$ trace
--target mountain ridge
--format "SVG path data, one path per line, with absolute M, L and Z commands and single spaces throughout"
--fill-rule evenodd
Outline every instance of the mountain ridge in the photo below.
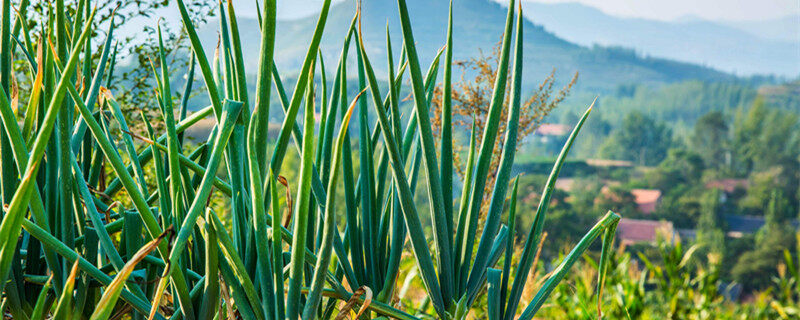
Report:
M 574 2 L 564 3 L 542 3 L 526 0 L 522 2 L 525 16 L 536 23 L 544 25 L 546 29 L 567 40 L 586 46 L 594 45 L 635 47 L 637 52 L 693 63 L 703 64 L 708 63 L 725 71 L 740 74 L 775 74 L 791 77 L 800 76 L 800 37 L 791 42 L 765 38 L 765 32 L 757 32 L 755 25 L 742 23 L 733 25 L 692 17 L 686 17 L 673 21 L 662 21 L 640 18 L 628 18 L 613 16 L 593 7 Z
M 705 66 L 639 55 L 634 50 L 615 47 L 586 47 L 567 41 L 546 30 L 542 26 L 526 20 L 524 24 L 525 62 L 525 83 L 528 88 L 539 83 L 555 68 L 557 77 L 561 82 L 569 81 L 575 72 L 580 72 L 578 88 L 601 92 L 612 90 L 618 85 L 627 83 L 658 84 L 693 79 L 709 81 L 734 80 L 735 76 Z M 454 1 L 454 60 L 465 60 L 478 57 L 483 53 L 489 53 L 500 40 L 507 9 L 499 3 L 487 0 Z M 385 29 L 388 25 L 392 39 L 395 59 L 399 59 L 402 38 L 400 30 L 396 4 L 392 1 L 364 1 L 362 5 L 362 26 L 367 51 L 380 73 L 386 75 Z M 449 1 L 407 0 L 415 38 L 423 66 L 427 66 L 445 42 Z M 276 63 L 283 73 L 290 73 L 297 69 L 305 54 L 306 44 L 310 40 L 317 17 L 311 16 L 295 20 L 282 20 L 278 22 L 278 36 L 276 40 Z M 346 31 L 355 12 L 355 1 L 344 1 L 331 6 L 321 46 L 329 74 L 334 71 L 334 63 L 338 58 Z M 240 31 L 242 35 L 246 62 L 249 66 L 257 58 L 259 45 L 257 40 L 259 29 L 255 19 L 239 18 Z M 209 23 L 200 30 L 207 48 L 213 48 L 216 42 L 216 23 Z

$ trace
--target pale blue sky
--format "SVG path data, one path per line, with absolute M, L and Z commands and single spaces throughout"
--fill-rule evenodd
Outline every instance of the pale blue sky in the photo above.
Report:
M 552 3 L 563 2 L 576 2 L 597 8 L 609 14 L 617 16 L 634 17 L 662 20 L 673 20 L 688 16 L 693 16 L 716 21 L 740 21 L 765 20 L 800 14 L 800 0 L 795 0 L 536 0 L 536 2 Z

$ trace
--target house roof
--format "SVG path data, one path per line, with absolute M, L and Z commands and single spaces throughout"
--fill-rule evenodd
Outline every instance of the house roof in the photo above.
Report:
M 671 240 L 674 232 L 672 223 L 667 221 L 647 220 L 622 218 L 619 222 L 617 228 L 617 235 L 622 242 L 636 243 L 637 242 L 652 242 L 656 241 L 659 235 L 666 237 Z
M 631 194 L 635 197 L 635 201 L 638 207 L 640 212 L 647 214 L 651 213 L 655 211 L 657 207 L 661 197 L 661 191 L 656 189 L 632 189 Z
M 677 229 L 675 230 L 678 235 L 679 235 L 681 239 L 693 240 L 696 239 L 697 235 L 697 230 L 695 229 Z
M 635 198 L 636 204 L 646 204 L 653 203 L 657 202 L 660 198 L 662 194 L 660 190 L 654 189 L 631 189 L 631 193 Z
M 706 188 L 711 189 L 716 188 L 729 193 L 734 191 L 739 188 L 743 189 L 747 189 L 749 186 L 749 181 L 746 179 L 720 179 L 718 180 L 714 180 L 710 181 L 705 184 Z
M 762 216 L 752 216 L 729 214 L 723 215 L 727 225 L 727 230 L 730 232 L 734 232 L 743 233 L 747 234 L 757 232 L 765 223 L 765 218 Z
M 632 167 L 634 162 L 622 160 L 598 159 L 586 159 L 585 161 L 588 165 L 596 167 Z
M 764 216 L 737 215 L 736 214 L 724 214 L 723 217 L 727 226 L 727 230 L 726 235 L 735 238 L 739 238 L 747 234 L 751 234 L 755 233 L 764 226 L 766 222 Z M 793 227 L 796 228 L 800 225 L 800 221 L 796 219 L 789 221 Z
M 568 134 L 572 127 L 568 125 L 558 124 L 544 123 L 539 126 L 535 131 L 535 135 L 550 136 L 562 136 Z

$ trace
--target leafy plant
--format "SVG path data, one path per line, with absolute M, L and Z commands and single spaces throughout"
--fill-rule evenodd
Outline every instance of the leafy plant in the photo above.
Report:
M 444 135 L 452 138 L 452 128 L 442 127 L 445 121 L 460 131 L 467 132 L 474 126 L 478 132 L 484 131 L 491 104 L 490 98 L 497 80 L 497 66 L 501 53 L 500 42 L 489 55 L 453 63 L 462 70 L 462 79 L 454 83 L 448 83 L 448 105 L 450 112 L 442 112 L 443 102 L 444 86 L 436 86 L 431 102 L 433 110 L 432 123 L 435 136 L 441 138 L 446 145 L 448 139 Z M 552 91 L 556 82 L 554 69 L 532 93 L 521 103 L 517 128 L 517 151 L 521 148 L 527 137 L 536 131 L 544 119 L 567 97 L 578 78 L 577 72 L 569 83 L 556 92 Z M 494 185 L 495 174 L 500 163 L 500 158 L 503 148 L 504 139 L 497 139 L 494 146 L 489 177 L 483 194 L 490 195 Z M 508 118 L 510 100 L 506 99 L 501 110 L 501 120 L 498 125 L 497 134 L 503 136 L 508 126 L 508 122 L 503 120 Z M 456 141 L 454 158 L 457 173 L 463 177 L 463 162 L 459 155 L 465 150 Z M 511 96 L 511 75 L 506 75 L 505 96 Z M 463 76 L 475 73 L 474 77 L 463 80 Z M 481 136 L 476 136 L 476 143 L 481 143 Z M 489 202 L 488 198 L 483 202 Z
M 111 51 L 115 24 L 112 16 L 97 66 L 84 49 L 97 36 L 90 0 L 79 0 L 75 10 L 66 10 L 65 0 L 56 0 L 40 33 L 24 32 L 26 43 L 20 42 L 11 27 L 10 0 L 3 0 L 0 67 L 4 94 L 0 95 L 2 198 L 7 204 L 0 226 L 0 278 L 5 281 L 3 309 L 18 319 L 65 318 L 109 319 L 131 315 L 135 319 L 185 318 L 304 319 L 343 317 L 358 305 L 358 316 L 409 319 L 430 316 L 425 306 L 412 315 L 393 302 L 405 241 L 409 239 L 429 303 L 438 319 L 463 319 L 487 283 L 489 319 L 514 319 L 529 272 L 534 265 L 533 249 L 539 243 L 554 184 L 567 155 L 592 107 L 587 110 L 569 137 L 549 176 L 519 264 L 512 269 L 514 223 L 501 227 L 517 144 L 521 109 L 522 9 L 510 1 L 494 86 L 481 140 L 473 130 L 460 206 L 453 207 L 452 97 L 445 93 L 440 116 L 442 120 L 441 149 L 436 150 L 429 112 L 440 59 L 434 60 L 424 78 L 405 1 L 398 0 L 403 37 L 403 55 L 396 71 L 387 32 L 389 90 L 384 96 L 362 39 L 358 11 L 347 34 L 329 95 L 326 70 L 318 49 L 332 1 L 325 0 L 299 74 L 290 96 L 273 62 L 275 48 L 276 0 L 265 0 L 259 16 L 262 36 L 255 92 L 249 92 L 236 12 L 231 0 L 220 5 L 220 50 L 208 60 L 184 0 L 176 2 L 192 51 L 171 51 L 172 55 L 188 54 L 202 75 L 210 106 L 185 116 L 192 81 L 188 82 L 176 117 L 169 52 L 158 28 L 158 58 L 152 66 L 156 100 L 166 132 L 157 135 L 147 112 L 140 115 L 148 136 L 131 131 L 130 116 L 107 87 L 116 62 Z M 602 235 L 597 295 L 601 294 L 618 214 L 607 212 L 548 276 L 518 318 L 531 319 L 591 243 Z M 24 109 L 18 105 L 25 98 L 11 87 L 13 76 L 11 63 L 19 51 L 34 79 Z M 507 116 L 502 151 L 485 218 L 480 213 L 502 114 Z M 208 115 L 217 120 L 207 140 L 190 152 L 183 138 L 184 131 Z M 276 141 L 268 143 L 267 132 L 273 84 L 285 113 Z M 349 98 L 346 65 L 351 40 L 356 43 L 360 94 Z M 419 214 L 426 211 L 414 198 L 415 187 L 422 178 L 426 183 L 425 195 L 431 216 L 433 251 Z M 399 97 L 406 69 L 412 84 L 413 112 L 404 120 Z M 444 63 L 444 92 L 451 89 L 453 44 L 451 12 Z M 299 175 L 290 185 L 282 175 L 291 144 L 300 156 Z M 348 127 L 354 112 L 359 124 L 357 172 Z M 510 97 L 505 97 L 513 35 L 516 34 Z M 230 207 L 221 216 L 209 202 L 212 197 L 223 197 Z M 340 175 L 344 191 L 344 214 L 335 206 Z M 507 206 L 514 222 L 517 185 Z M 494 268 L 503 253 L 507 257 L 501 270 Z M 370 124 L 370 105 L 378 123 Z M 164 229 L 176 232 L 167 242 Z M 77 266 L 65 277 L 67 263 Z M 475 241 L 479 224 L 483 225 L 480 239 Z M 90 78 L 88 86 L 75 84 Z M 32 39 L 38 39 L 35 56 Z

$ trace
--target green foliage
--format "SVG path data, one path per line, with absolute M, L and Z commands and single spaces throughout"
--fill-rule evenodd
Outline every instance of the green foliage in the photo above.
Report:
M 797 280 L 796 257 L 786 253 L 781 260 L 781 273 L 772 279 L 779 291 L 766 290 L 755 294 L 747 301 L 732 301 L 726 296 L 732 292 L 730 284 L 723 281 L 720 274 L 724 266 L 717 255 L 701 256 L 697 247 L 684 248 L 680 242 L 673 243 L 659 242 L 653 247 L 649 247 L 637 254 L 630 252 L 635 249 L 622 247 L 612 252 L 605 289 L 606 293 L 598 307 L 607 318 L 623 319 L 795 319 L 798 314 Z M 600 268 L 587 258 L 553 294 L 553 304 L 543 308 L 540 314 L 548 318 L 590 319 L 596 312 L 596 307 L 586 302 L 593 298 L 592 280 Z
M 740 107 L 750 105 L 758 94 L 751 86 L 739 83 L 722 81 L 685 81 L 664 86 L 630 85 L 620 85 L 616 95 L 611 95 L 600 101 L 602 107 L 608 107 L 604 112 L 603 118 L 616 125 L 620 124 L 624 116 L 632 112 L 640 112 L 650 117 L 664 122 L 690 125 L 695 123 L 701 116 L 713 111 L 731 112 Z
M 692 150 L 688 150 L 684 148 L 673 148 L 668 150 L 666 156 L 658 165 L 654 170 L 646 173 L 644 179 L 647 183 L 647 186 L 661 190 L 668 190 L 675 186 L 681 186 L 685 185 L 689 186 L 698 184 L 702 177 L 706 165 L 702 158 Z
M 751 173 L 749 178 L 750 184 L 746 194 L 739 200 L 738 205 L 744 212 L 763 214 L 775 192 L 779 192 L 784 201 L 787 201 L 785 209 L 787 212 L 781 214 L 787 216 L 795 212 L 792 208 L 796 208 L 797 199 L 788 196 L 797 193 L 797 185 L 792 182 L 796 179 L 790 175 L 794 170 L 781 166 L 777 166 L 764 171 L 756 172 Z
M 676 237 L 682 237 L 685 243 L 697 244 L 697 261 L 685 272 L 693 272 L 696 264 L 704 261 L 703 257 L 711 253 L 722 266 L 718 276 L 724 283 L 743 285 L 742 297 L 758 302 L 738 304 L 736 308 L 754 317 L 766 315 L 778 316 L 777 291 L 790 286 L 785 265 L 784 251 L 791 255 L 795 254 L 798 199 L 797 114 L 787 105 L 773 105 L 772 93 L 765 89 L 760 91 L 760 96 L 741 106 L 727 107 L 720 103 L 707 114 L 690 116 L 698 118 L 693 127 L 683 127 L 681 123 L 651 120 L 637 130 L 629 130 L 629 137 L 647 137 L 644 129 L 668 127 L 676 131 L 674 144 L 661 148 L 663 156 L 648 163 L 623 170 L 607 170 L 597 165 L 572 176 L 572 181 L 554 194 L 552 208 L 553 225 L 547 230 L 560 239 L 574 237 L 580 228 L 592 224 L 580 213 L 588 208 L 611 208 L 627 218 L 661 221 L 671 224 Z M 633 203 L 634 198 L 630 191 L 637 188 L 661 190 L 661 197 L 654 213 L 643 214 Z M 629 120 L 637 118 L 644 124 L 642 113 L 622 119 L 622 125 L 610 131 L 611 138 L 618 138 Z M 540 183 L 541 177 L 533 175 L 521 180 L 521 187 L 528 192 L 536 192 L 529 186 Z M 612 127 L 608 119 L 593 127 L 587 126 L 583 129 L 602 134 L 605 126 Z M 613 154 L 599 154 L 584 146 L 582 156 L 589 159 Z M 632 97 L 638 89 L 634 86 L 621 91 L 618 95 Z M 534 166 L 522 164 L 517 168 L 530 173 L 538 173 Z M 544 248 L 543 255 L 550 258 L 562 251 Z M 781 304 L 784 311 L 791 319 L 794 306 Z M 597 110 L 602 117 L 617 111 L 606 108 Z M 605 151 L 619 145 L 609 139 Z M 639 147 L 628 145 L 617 150 L 624 151 Z M 532 223 L 521 217 L 519 225 Z M 573 159 L 570 164 L 591 162 Z M 568 120 L 575 116 L 568 113 L 561 119 Z M 650 91 L 669 91 L 668 86 Z M 692 102 L 687 106 L 696 107 L 698 103 Z M 538 199 L 535 194 L 525 198 Z M 685 115 L 692 115 L 687 108 Z
M 635 197 L 628 188 L 621 186 L 611 186 L 609 187 L 604 187 L 599 195 L 595 199 L 594 203 L 595 207 L 609 207 L 614 209 L 627 216 L 636 214 L 637 210 L 635 202 Z
M 697 223 L 697 243 L 703 246 L 702 251 L 720 255 L 725 254 L 725 243 L 724 224 L 720 215 L 720 201 L 721 193 L 717 188 L 706 192 L 701 201 L 701 213 Z
M 536 158 L 526 161 L 524 160 L 517 164 L 515 164 L 515 168 L 526 173 L 546 175 L 549 171 L 554 158 L 548 158 Z M 589 166 L 586 161 L 573 159 L 565 160 L 565 164 L 560 175 L 566 177 L 584 176 L 593 174 L 596 172 L 597 168 Z
M 689 141 L 693 150 L 700 152 L 704 162 L 710 166 L 718 167 L 726 167 L 730 165 L 729 161 L 730 139 L 729 141 L 730 130 L 728 122 L 724 113 L 720 111 L 712 111 L 700 117 L 694 125 L 694 129 Z
M 760 99 L 769 107 L 795 113 L 800 111 L 800 105 L 788 101 L 783 97 L 793 97 L 791 93 L 796 92 L 796 84 L 787 84 L 777 89 L 770 87 L 757 87 L 758 82 L 749 83 L 745 81 L 705 81 L 689 80 L 671 84 L 656 86 L 641 83 L 621 84 L 615 90 L 599 98 L 597 113 L 585 129 L 587 135 L 576 146 L 576 154 L 580 157 L 596 157 L 601 146 L 611 131 L 622 126 L 625 118 L 629 113 L 638 112 L 665 124 L 672 129 L 676 138 L 686 139 L 687 145 L 700 147 L 702 144 L 711 148 L 708 152 L 697 150 L 706 159 L 712 153 L 718 156 L 720 151 L 730 151 L 734 144 L 730 140 L 730 135 L 734 130 L 734 125 L 731 121 L 739 110 L 747 111 L 754 102 Z M 594 99 L 594 94 L 583 91 L 576 91 L 555 113 L 561 113 L 557 119 L 564 124 L 570 123 L 579 114 L 581 104 Z M 696 131 L 710 134 L 705 136 L 698 136 L 694 131 L 695 124 L 700 122 L 704 123 Z M 722 164 L 727 164 L 731 161 L 723 158 L 721 162 L 708 163 L 709 166 L 716 167 Z M 723 120 L 726 124 L 728 135 L 722 135 L 720 125 Z M 724 143 L 717 145 L 708 145 L 716 141 Z M 723 137 L 725 141 L 719 141 L 718 137 Z
M 663 268 L 641 254 L 639 254 L 651 276 L 651 280 L 665 293 L 660 298 L 665 299 L 657 302 L 663 312 L 668 318 L 677 319 L 689 318 L 712 319 L 715 315 L 708 311 L 722 303 L 723 299 L 718 289 L 720 284 L 719 279 L 719 257 L 712 254 L 707 257 L 709 262 L 706 268 L 699 268 L 691 271 L 691 261 L 697 249 L 696 245 L 684 250 L 682 245 L 679 241 L 674 245 L 669 245 L 663 242 L 657 247 Z
M 671 129 L 664 124 L 653 119 L 640 112 L 631 112 L 623 118 L 621 125 L 617 129 L 613 131 L 610 137 L 601 148 L 600 154 L 609 159 L 629 160 L 641 165 L 654 165 L 659 163 L 666 155 L 669 148 L 673 145 Z
M 26 32 L 24 37 L 39 40 L 36 59 L 29 55 L 32 42 L 13 48 L 9 0 L 2 1 L 0 76 L 5 86 L 0 99 L 0 167 L 4 173 L 0 186 L 7 206 L 0 227 L 0 280 L 6 283 L 1 311 L 20 319 L 87 317 L 91 319 L 128 318 L 241 319 L 340 319 L 357 306 L 364 317 L 465 319 L 486 286 L 492 294 L 486 301 L 492 320 L 515 318 L 530 270 L 537 267 L 534 251 L 541 239 L 556 180 L 591 107 L 578 119 L 545 183 L 520 263 L 512 267 L 518 184 L 507 201 L 520 125 L 523 66 L 523 22 L 521 6 L 509 5 L 497 76 L 480 141 L 473 132 L 470 164 L 460 206 L 454 209 L 452 135 L 442 134 L 447 143 L 434 140 L 429 110 L 440 61 L 436 58 L 423 76 L 405 0 L 397 1 L 403 33 L 403 55 L 396 71 L 390 67 L 388 95 L 382 93 L 363 38 L 358 10 L 348 29 L 330 93 L 320 46 L 332 1 L 324 1 L 298 76 L 289 95 L 275 66 L 276 0 L 265 0 L 260 10 L 261 38 L 254 107 L 251 101 L 239 23 L 232 0 L 220 4 L 220 50 L 209 60 L 195 28 L 194 7 L 176 0 L 190 51 L 177 50 L 182 45 L 156 25 L 157 40 L 150 49 L 157 59 L 150 64 L 152 98 L 159 112 L 129 113 L 142 96 L 140 86 L 109 88 L 117 58 L 112 51 L 114 18 L 109 19 L 107 33 L 98 32 L 89 0 L 78 1 L 74 10 L 58 0 L 39 19 L 44 29 Z M 602 239 L 597 282 L 603 284 L 619 214 L 609 211 L 581 237 L 522 310 L 519 319 L 531 319 L 598 237 Z M 424 292 L 420 309 L 407 312 L 395 302 L 396 281 L 401 270 L 408 238 Z M 16 73 L 10 67 L 20 56 L 28 60 L 27 72 L 38 77 L 22 96 L 7 85 Z M 285 113 L 276 141 L 267 143 L 273 84 Z M 212 114 L 213 124 L 207 140 L 193 146 L 183 139 L 186 130 Z M 347 63 L 351 38 L 357 49 L 358 96 L 349 97 Z M 410 77 L 415 112 L 404 117 L 399 106 L 405 69 Z M 175 61 L 190 61 L 180 103 L 172 89 L 184 66 Z M 450 81 L 454 42 L 448 37 L 444 68 L 446 81 Z M 204 81 L 205 96 L 191 96 L 196 66 Z M 496 140 L 503 140 L 497 173 L 490 167 Z M 106 36 L 97 62 L 86 48 Z M 358 135 L 347 131 L 357 104 Z M 211 104 L 190 115 L 186 113 L 189 103 Z M 430 212 L 431 239 L 419 215 Z M 392 67 L 391 39 L 387 36 L 388 62 Z M 510 226 L 503 225 L 503 211 L 508 206 Z M 497 181 L 487 190 L 483 187 L 491 174 Z M 416 196 L 420 177 L 428 187 Z M 503 254 L 507 256 L 502 271 L 496 265 Z M 358 151 L 353 150 L 352 138 L 358 138 Z M 24 13 L 29 3 L 22 1 L 19 11 Z M 498 137 L 500 123 L 509 128 Z M 27 109 L 16 108 L 27 97 Z M 133 129 L 144 127 L 147 138 Z M 65 276 L 67 263 L 76 266 Z M 378 122 L 370 121 L 370 107 Z
M 637 261 L 621 247 L 620 249 L 611 251 L 610 261 L 608 268 L 607 283 L 604 287 L 606 293 L 599 306 L 603 316 L 614 319 L 639 319 L 653 306 L 648 299 L 648 294 L 645 288 L 648 273 L 640 271 Z M 554 305 L 549 308 L 543 309 L 543 315 L 557 318 L 562 317 L 572 319 L 591 319 L 597 312 L 596 307 L 588 303 L 593 297 L 593 279 L 598 266 L 587 259 L 581 265 L 580 271 L 570 276 L 567 281 L 568 285 L 561 285 L 553 295 Z
M 793 215 L 789 215 L 788 200 L 778 191 L 773 191 L 764 209 L 765 224 L 756 235 L 755 248 L 742 255 L 732 271 L 733 278 L 750 288 L 764 289 L 770 282 L 772 277 L 777 276 L 778 270 L 776 266 L 784 259 L 783 252 L 792 249 L 795 243 L 794 232 L 791 222 Z
M 759 92 L 765 99 L 768 104 L 785 110 L 797 112 L 800 107 L 800 99 L 798 99 L 798 90 L 800 90 L 800 81 L 793 81 L 777 85 L 767 86 L 760 88 Z
M 798 123 L 798 116 L 793 113 L 769 107 L 763 99 L 757 99 L 748 110 L 739 110 L 735 116 L 733 135 L 731 144 L 734 148 L 734 170 L 738 173 L 748 174 L 753 171 L 763 171 L 776 166 L 783 166 L 794 170 L 797 166 L 796 154 L 800 151 L 796 131 Z
M 731 272 L 732 278 L 749 289 L 764 289 L 768 287 L 772 278 L 778 274 L 777 264 L 783 259 L 782 250 L 788 248 L 792 239 L 791 235 L 780 234 L 773 237 L 768 238 L 760 244 L 762 245 L 751 251 L 746 252 L 740 256 Z

